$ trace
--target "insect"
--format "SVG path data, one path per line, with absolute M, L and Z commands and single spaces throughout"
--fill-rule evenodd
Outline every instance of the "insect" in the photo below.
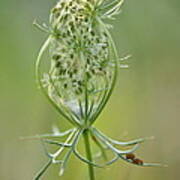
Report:
M 126 155 L 126 159 L 128 160 L 132 160 L 132 163 L 139 165 L 143 165 L 143 160 L 136 158 L 135 154 L 131 153 L 127 154 Z
M 133 158 L 133 163 L 139 165 L 143 165 L 143 161 L 141 159 L 135 158 L 134 160 Z
M 126 159 L 134 160 L 135 159 L 135 155 L 132 153 L 128 153 L 130 154 L 126 154 Z

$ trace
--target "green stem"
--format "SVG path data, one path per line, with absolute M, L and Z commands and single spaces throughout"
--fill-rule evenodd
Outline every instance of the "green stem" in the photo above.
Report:
M 91 151 L 89 138 L 89 134 L 88 130 L 85 130 L 83 134 L 85 146 L 87 159 L 90 161 L 92 161 L 92 156 Z M 90 164 L 88 164 L 89 172 L 89 174 L 90 180 L 95 180 L 94 167 Z

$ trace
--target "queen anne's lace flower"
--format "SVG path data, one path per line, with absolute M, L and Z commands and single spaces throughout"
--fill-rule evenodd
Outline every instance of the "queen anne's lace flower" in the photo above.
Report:
M 52 33 L 51 37 L 49 41 L 50 66 L 48 74 L 49 78 L 49 82 L 48 83 L 44 80 L 48 86 L 46 86 L 48 89 L 47 94 L 55 104 L 61 108 L 65 108 L 68 117 L 73 121 L 81 123 L 86 120 L 89 121 L 95 121 L 98 111 L 102 110 L 102 106 L 109 96 L 115 80 L 117 66 L 112 66 L 112 64 L 116 64 L 116 58 L 111 47 L 112 43 L 105 25 L 101 22 L 101 18 L 97 15 L 100 13 L 100 6 L 97 6 L 96 1 L 70 0 L 60 0 L 57 4 L 51 11 L 50 22 Z M 96 11 L 98 7 L 99 11 Z
M 56 153 L 52 154 L 46 151 L 47 154 L 50 159 L 48 163 L 36 177 L 38 180 L 48 167 L 53 163 L 57 163 L 61 164 L 61 175 L 64 171 L 67 161 L 73 152 L 80 160 L 92 166 L 99 167 L 103 167 L 111 164 L 119 159 L 122 159 L 130 163 L 143 166 L 151 166 L 154 164 L 148 164 L 139 159 L 137 159 L 133 153 L 145 139 L 139 139 L 127 142 L 120 142 L 109 138 L 92 126 L 106 104 L 112 92 L 116 81 L 118 65 L 118 57 L 116 48 L 109 32 L 109 26 L 103 22 L 103 19 L 112 18 L 119 13 L 123 0 L 60 0 L 55 7 L 51 10 L 50 17 L 50 27 L 37 25 L 42 30 L 49 33 L 49 37 L 40 51 L 36 65 L 36 73 L 38 82 L 40 87 L 53 106 L 71 123 L 76 127 L 63 133 L 57 131 L 52 134 L 37 136 L 42 138 L 42 143 L 54 144 L 61 147 Z M 106 149 L 110 149 L 114 153 L 114 158 L 103 164 L 98 164 L 90 155 L 87 159 L 80 154 L 77 149 L 78 141 L 82 134 L 86 136 L 88 142 L 87 134 L 91 135 L 92 139 L 100 148 L 102 156 L 106 154 Z M 69 135 L 65 143 L 58 142 L 44 138 L 51 137 L 59 137 Z M 67 146 L 68 150 L 62 161 L 56 160 L 59 156 Z M 49 48 L 47 61 L 42 61 L 44 52 Z M 130 148 L 126 150 L 118 149 L 114 145 L 126 146 Z

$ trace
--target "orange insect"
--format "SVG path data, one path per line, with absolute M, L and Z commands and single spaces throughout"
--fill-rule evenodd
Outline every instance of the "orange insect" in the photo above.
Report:
M 135 159 L 135 155 L 132 153 L 128 153 L 130 154 L 126 154 L 126 159 L 129 159 L 134 160 Z
M 139 165 L 143 165 L 143 161 L 139 159 L 135 158 L 137 159 L 133 159 L 133 163 Z

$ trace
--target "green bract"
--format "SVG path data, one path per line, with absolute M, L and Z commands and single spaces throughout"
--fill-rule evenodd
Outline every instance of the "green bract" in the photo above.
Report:
M 142 166 L 152 166 L 156 165 L 144 163 L 138 159 L 134 160 L 129 158 L 134 156 L 127 155 L 134 152 L 145 139 L 139 139 L 127 142 L 120 142 L 112 139 L 106 136 L 101 132 L 92 126 L 106 104 L 114 88 L 117 76 L 118 64 L 118 57 L 115 45 L 109 32 L 110 25 L 104 24 L 104 19 L 112 19 L 114 15 L 119 14 L 123 0 L 60 0 L 55 7 L 51 10 L 49 27 L 45 26 L 41 26 L 35 23 L 38 28 L 48 33 L 49 37 L 42 47 L 39 53 L 36 64 L 36 75 L 38 83 L 42 91 L 59 113 L 65 117 L 65 118 L 76 127 L 63 133 L 57 131 L 51 134 L 37 136 L 41 139 L 47 154 L 50 160 L 45 166 L 37 175 L 35 179 L 39 179 L 50 165 L 56 163 L 60 164 L 61 168 L 60 173 L 62 175 L 66 166 L 68 158 L 73 153 L 82 161 L 89 165 L 90 177 L 91 180 L 95 179 L 93 167 L 103 167 L 111 164 L 120 158 L 130 163 Z M 102 164 L 98 164 L 92 156 L 89 139 L 89 134 L 99 149 L 106 161 Z M 77 147 L 81 134 L 84 138 L 87 158 L 82 155 L 78 152 Z M 58 151 L 53 154 L 46 150 L 45 144 L 52 144 L 60 147 Z M 61 137 L 68 136 L 65 142 L 59 142 L 46 138 Z M 106 150 L 110 150 L 114 154 L 114 158 L 109 160 L 106 157 Z M 128 150 L 122 150 L 118 149 L 113 145 L 128 146 Z M 68 149 L 62 160 L 57 160 L 66 147 Z M 48 51 L 48 58 L 44 58 L 43 54 Z

